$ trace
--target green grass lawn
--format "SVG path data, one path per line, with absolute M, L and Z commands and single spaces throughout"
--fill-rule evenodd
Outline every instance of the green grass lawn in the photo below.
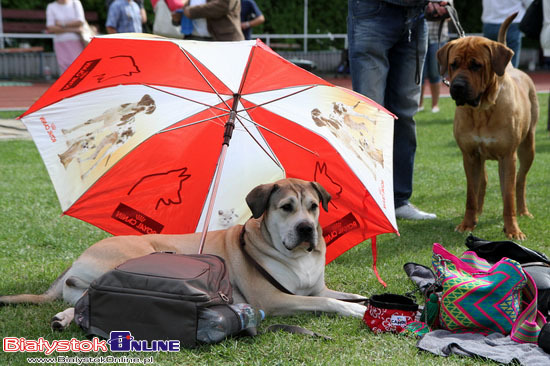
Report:
M 423 210 L 437 213 L 437 220 L 422 222 L 398 221 L 400 236 L 388 234 L 378 237 L 378 270 L 388 286 L 385 290 L 377 281 L 371 268 L 372 262 L 370 242 L 359 244 L 326 267 L 326 279 L 329 287 L 368 296 L 385 292 L 402 294 L 415 288 L 402 270 L 406 261 L 430 265 L 432 243 L 438 242 L 457 255 L 466 249 L 464 243 L 467 233 L 456 233 L 453 228 L 461 222 L 465 204 L 465 181 L 461 154 L 452 136 L 452 123 L 455 106 L 448 97 L 440 101 L 441 112 L 435 115 L 428 111 L 417 114 L 418 141 L 412 202 Z M 0 142 L 0 220 L 2 227 L 0 234 L 0 294 L 41 293 L 86 248 L 108 234 L 82 221 L 61 215 L 59 203 L 41 159 L 32 141 L 13 140 Z M 260 335 L 254 338 L 230 339 L 218 344 L 172 354 L 131 354 L 142 357 L 153 356 L 157 365 L 453 365 L 483 365 L 484 361 L 454 356 L 446 359 L 418 351 L 415 339 L 393 334 L 375 335 L 358 319 L 326 315 L 305 314 L 291 317 L 268 317 L 259 330 L 270 324 L 283 323 L 298 325 L 333 337 L 331 341 L 280 332 Z M 528 238 L 523 244 L 550 255 L 550 222 L 548 204 L 550 196 L 550 139 L 546 130 L 548 110 L 548 94 L 540 94 L 541 116 L 537 130 L 537 155 L 528 177 L 527 200 L 534 219 L 519 217 L 519 225 Z M 49 319 L 65 306 L 59 301 L 51 304 L 10 306 L 0 307 L 0 337 L 22 337 L 35 340 L 42 337 L 50 341 L 57 339 L 85 338 L 83 332 L 73 324 L 65 333 L 55 333 L 49 329 Z M 504 240 L 500 192 L 496 161 L 488 163 L 489 180 L 484 210 L 474 234 L 489 240 Z M 26 357 L 41 357 L 41 353 L 10 353 L 0 352 L 0 365 L 26 365 Z M 0 112 L 0 118 L 11 118 L 19 114 Z M 91 356 L 86 353 L 69 353 L 65 356 Z

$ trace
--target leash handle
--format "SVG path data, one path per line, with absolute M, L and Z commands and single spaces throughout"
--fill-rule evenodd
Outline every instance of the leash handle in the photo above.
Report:
M 462 27 L 458 18 L 458 14 L 456 10 L 451 4 L 448 4 L 444 6 L 454 26 L 457 31 L 459 38 L 461 38 L 465 37 L 465 33 Z M 445 23 L 446 19 L 441 19 L 438 30 L 438 49 L 440 48 L 441 44 L 441 37 L 444 21 Z

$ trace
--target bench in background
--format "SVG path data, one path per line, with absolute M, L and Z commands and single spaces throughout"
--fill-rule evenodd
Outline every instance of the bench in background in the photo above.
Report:
M 28 42 L 19 42 L 19 47 L 15 47 L 1 48 L 5 44 L 4 39 L 30 40 L 33 39 L 53 39 L 55 35 L 47 33 L 46 28 L 46 13 L 45 9 L 16 9 L 2 8 L 2 23 L 3 33 L 0 34 L 0 78 L 48 78 L 58 76 L 57 64 L 55 60 L 55 55 L 51 52 L 44 52 L 44 46 L 35 46 L 31 47 Z M 85 16 L 88 22 L 97 26 L 99 18 L 97 12 L 93 11 L 85 11 Z
M 46 33 L 46 11 L 37 9 L 2 9 L 3 26 L 3 33 L 14 33 L 41 34 Z M 91 24 L 98 24 L 98 14 L 94 11 L 85 11 L 85 19 Z

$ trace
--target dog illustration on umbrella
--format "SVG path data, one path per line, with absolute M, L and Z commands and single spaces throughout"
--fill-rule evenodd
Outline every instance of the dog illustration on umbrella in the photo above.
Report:
M 349 106 L 341 102 L 332 102 L 332 110 L 327 117 L 318 108 L 314 108 L 311 112 L 312 119 L 318 127 L 327 127 L 335 137 L 336 137 L 355 153 L 355 155 L 367 165 L 373 176 L 376 176 L 371 165 L 373 160 L 383 168 L 384 164 L 383 150 L 375 147 L 375 143 L 373 130 L 376 125 L 376 121 L 367 115 L 355 111 L 355 109 L 361 102 L 357 102 L 354 106 Z M 371 158 L 372 159 L 365 159 L 365 154 Z
M 131 103 L 127 103 L 105 110 L 102 114 L 83 123 L 69 129 L 62 129 L 63 134 L 68 137 L 67 142 L 67 150 L 58 155 L 61 162 L 65 168 L 75 159 L 80 163 L 95 160 L 94 164 L 81 175 L 82 180 L 95 168 L 104 157 L 108 157 L 108 161 L 112 154 L 128 141 L 136 132 L 135 119 L 136 115 L 140 113 L 151 114 L 155 111 L 156 107 L 155 101 L 147 93 L 137 102 Z M 93 151 L 90 155 L 85 158 L 82 156 Z M 90 132 L 90 126 L 94 127 Z

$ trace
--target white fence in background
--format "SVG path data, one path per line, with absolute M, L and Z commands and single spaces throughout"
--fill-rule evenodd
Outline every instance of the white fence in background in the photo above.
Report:
M 263 40 L 267 45 L 271 47 L 272 41 L 281 40 L 281 39 L 288 40 L 288 39 L 303 40 L 303 47 L 302 51 L 306 53 L 310 52 L 309 51 L 308 46 L 308 40 L 327 39 L 332 41 L 340 39 L 344 40 L 344 48 L 348 49 L 347 34 L 343 33 L 332 34 L 331 32 L 327 34 L 252 34 L 252 39 L 259 38 Z
M 54 52 L 11 53 L 4 53 L 0 52 L 0 79 L 13 78 L 20 79 L 29 78 L 33 79 L 40 78 L 44 78 L 47 74 L 54 78 L 59 76 L 57 64 L 55 60 Z M 316 66 L 315 71 L 324 72 L 331 72 L 335 71 L 341 59 L 341 51 L 337 50 L 333 51 L 313 51 L 307 52 L 300 46 L 296 44 L 291 44 L 291 46 L 285 49 L 277 49 L 278 53 L 287 59 L 298 59 L 311 61 Z M 301 40 L 305 39 L 312 40 L 320 39 L 337 40 L 344 40 L 344 47 L 347 47 L 347 38 L 346 34 L 257 34 L 252 37 L 261 39 L 269 46 L 282 46 L 276 41 L 289 40 Z M 26 40 L 35 39 L 53 39 L 53 35 L 37 33 L 38 34 L 0 33 L 0 39 L 5 45 L 16 44 L 20 47 L 26 43 Z M 292 45 L 299 46 L 296 50 Z M 6 42 L 9 40 L 13 42 Z
M 259 38 L 269 46 L 275 48 L 280 55 L 289 60 L 304 60 L 311 61 L 315 66 L 314 72 L 327 73 L 334 73 L 341 60 L 343 51 L 338 49 L 327 51 L 307 51 L 307 40 L 327 40 L 343 42 L 343 48 L 348 49 L 347 34 L 328 34 L 254 34 L 252 38 Z M 52 79 L 59 76 L 57 63 L 53 52 L 11 53 L 2 53 L 0 48 L 0 79 L 8 79 L 12 78 L 19 79 L 39 79 L 51 75 Z M 0 32 L 0 41 L 9 40 L 13 42 L 5 42 L 5 44 L 18 44 L 20 48 L 29 39 L 53 39 L 53 34 L 17 34 Z M 520 67 L 534 70 L 538 62 L 538 50 L 532 49 L 522 49 L 520 61 Z M 303 40 L 301 46 L 297 43 L 277 43 L 283 40 Z M 23 40 L 18 42 L 12 40 Z

